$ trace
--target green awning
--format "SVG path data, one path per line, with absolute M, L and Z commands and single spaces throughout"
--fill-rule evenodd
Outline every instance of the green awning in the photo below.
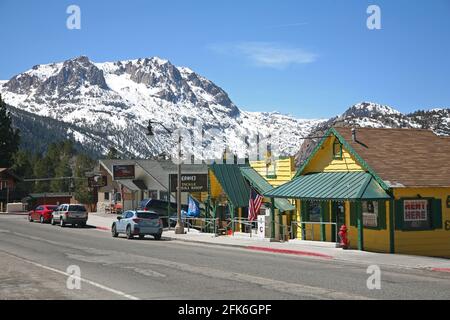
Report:
M 258 193 L 263 194 L 273 189 L 273 186 L 269 184 L 269 182 L 262 177 L 256 170 L 251 167 L 239 167 L 243 175 L 250 183 L 255 189 Z M 275 207 L 281 212 L 295 210 L 295 207 L 289 203 L 286 199 L 275 199 Z
M 390 197 L 381 187 L 371 174 L 364 172 L 323 172 L 300 176 L 281 186 L 273 189 L 265 193 L 263 196 L 277 198 L 286 198 L 312 200 L 373 200 L 390 199 Z
M 250 192 L 250 188 L 246 181 L 242 175 L 238 165 L 232 164 L 213 164 L 209 166 L 212 171 L 220 184 L 224 192 L 226 193 L 229 200 L 235 208 L 244 207 L 248 207 Z

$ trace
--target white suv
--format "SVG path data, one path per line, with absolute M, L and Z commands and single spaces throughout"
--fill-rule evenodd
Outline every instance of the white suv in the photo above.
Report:
M 63 228 L 66 224 L 75 225 L 79 227 L 85 227 L 88 219 L 88 213 L 84 205 L 76 204 L 61 204 L 57 209 L 53 211 L 51 220 L 51 224 L 54 225 L 58 223 Z

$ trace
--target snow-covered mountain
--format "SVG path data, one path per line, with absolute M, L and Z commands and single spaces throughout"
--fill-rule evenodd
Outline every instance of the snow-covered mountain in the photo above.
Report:
M 116 147 L 122 155 L 142 158 L 164 153 L 172 155 L 176 153 L 176 137 L 167 133 L 162 126 L 154 125 L 155 137 L 146 136 L 148 120 L 158 121 L 171 130 L 181 128 L 198 139 L 194 142 L 184 139 L 185 153 L 201 158 L 220 157 L 225 147 L 242 157 L 248 152 L 249 139 L 258 132 L 264 136 L 271 136 L 272 148 L 282 155 L 296 154 L 302 143 L 302 138 L 324 120 L 303 120 L 276 113 L 245 112 L 235 105 L 223 89 L 188 68 L 175 66 L 168 61 L 156 57 L 115 62 L 95 63 L 84 55 L 64 62 L 40 65 L 0 83 L 0 92 L 4 101 L 11 106 L 14 122 L 26 134 L 25 140 L 30 141 L 39 137 L 48 137 L 44 141 L 69 137 L 77 142 L 79 146 L 97 155 L 106 153 L 109 147 Z M 29 121 L 33 122 L 34 131 L 30 129 Z M 199 140 L 202 133 L 204 138 Z
M 88 57 L 82 56 L 62 62 L 35 66 L 31 69 L 15 76 L 8 81 L 0 81 L 0 92 L 4 101 L 10 106 L 14 124 L 21 129 L 23 147 L 43 152 L 47 144 L 66 138 L 74 140 L 77 148 L 98 156 L 106 153 L 110 147 L 115 147 L 123 156 L 141 158 L 163 154 L 176 155 L 176 136 L 168 134 L 162 126 L 154 124 L 155 137 L 146 136 L 147 120 L 159 121 L 170 130 L 179 128 L 184 129 L 184 155 L 193 155 L 197 158 L 207 158 L 220 157 L 225 148 L 242 157 L 249 152 L 249 146 L 254 147 L 257 133 L 270 138 L 272 149 L 280 155 L 297 155 L 298 165 L 306 158 L 317 143 L 317 139 L 301 139 L 306 136 L 320 136 L 332 125 L 375 127 L 396 127 L 429 128 L 442 135 L 450 135 L 450 109 L 442 108 L 416 112 L 406 115 L 388 106 L 367 102 L 358 103 L 340 115 L 327 120 L 317 120 L 299 119 L 274 112 L 246 112 L 236 106 L 223 89 L 188 68 L 175 66 L 168 61 L 156 57 L 123 61 L 99 63 L 92 62 Z M 195 141 L 189 141 L 188 136 L 194 137 Z
M 388 106 L 369 102 L 362 102 L 352 106 L 342 114 L 320 123 L 310 132 L 310 137 L 321 137 L 331 126 L 365 127 L 384 128 L 415 128 L 430 129 L 439 135 L 450 136 L 450 108 L 437 108 L 426 111 L 420 110 L 410 114 L 404 114 Z M 306 159 L 320 140 L 315 138 L 305 140 L 296 156 L 296 161 L 297 165 L 301 165 Z

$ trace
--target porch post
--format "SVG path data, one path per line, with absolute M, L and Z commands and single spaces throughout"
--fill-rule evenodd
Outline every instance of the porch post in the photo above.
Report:
M 363 230 L 363 220 L 362 213 L 361 202 L 359 201 L 358 200 L 356 204 L 357 212 L 357 216 L 358 236 L 358 250 L 363 251 L 364 249 Z
M 390 253 L 395 253 L 395 235 L 394 216 L 394 205 L 395 207 L 394 201 L 395 200 L 391 199 L 389 201 L 389 224 L 390 240 Z
M 297 222 L 301 222 L 301 217 L 300 204 L 300 200 L 298 199 L 296 199 L 296 220 Z M 296 233 L 295 237 L 301 239 L 299 240 L 303 240 L 302 233 L 302 226 L 301 224 L 297 224 Z M 299 232 L 300 230 L 300 234 Z
M 270 212 L 271 218 L 271 239 L 275 239 L 275 205 L 274 198 L 270 198 L 271 204 Z
M 276 209 L 278 213 L 279 232 L 279 239 L 284 241 L 284 238 L 281 237 L 284 236 L 283 229 L 283 219 L 281 211 L 278 209 Z
M 239 207 L 238 210 L 238 217 L 240 221 L 239 226 L 239 231 L 242 232 L 242 222 L 241 224 L 242 218 L 242 207 Z

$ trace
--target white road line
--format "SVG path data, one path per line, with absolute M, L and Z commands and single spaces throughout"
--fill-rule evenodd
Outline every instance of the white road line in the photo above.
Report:
M 80 278 L 81 281 L 91 285 L 95 287 L 99 288 L 117 295 L 131 300 L 140 300 L 139 298 L 125 293 L 121 291 L 111 288 L 108 287 L 93 281 L 88 280 L 83 278 Z M 60 270 L 40 264 L 9 253 L 5 252 L 5 254 L 10 255 L 16 258 L 20 259 L 25 262 L 44 269 L 69 277 L 72 276 L 72 275 Z

